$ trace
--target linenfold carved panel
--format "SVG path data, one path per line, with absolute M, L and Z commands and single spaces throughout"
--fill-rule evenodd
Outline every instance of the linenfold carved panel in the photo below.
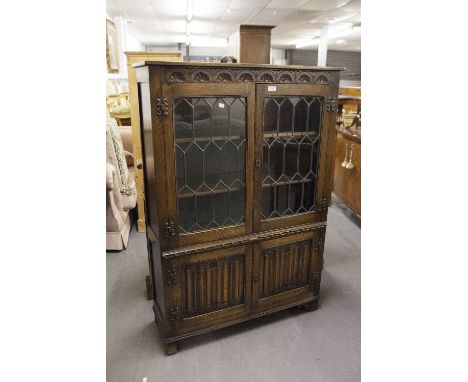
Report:
M 304 286 L 309 285 L 309 266 L 312 254 L 311 247 L 311 241 L 303 241 L 284 246 L 273 248 L 265 249 L 262 254 L 263 258 L 263 285 L 260 291 L 261 297 L 266 297 Z
M 226 258 L 222 258 L 212 261 L 194 264 L 186 265 L 183 270 L 183 317 L 187 318 L 241 304 L 244 302 L 244 254 Z

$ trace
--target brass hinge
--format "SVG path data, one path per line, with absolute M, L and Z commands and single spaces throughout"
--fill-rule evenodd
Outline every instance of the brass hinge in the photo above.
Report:
M 177 306 L 173 306 L 168 308 L 168 319 L 171 321 L 175 321 L 179 319 L 181 315 L 180 314 L 180 308 Z
M 327 103 L 326 108 L 327 112 L 334 112 L 336 109 L 336 98 L 334 97 L 328 97 L 327 99 Z
M 166 97 L 161 97 L 163 98 L 157 98 L 156 101 L 156 114 L 160 117 L 166 117 L 168 114 L 168 101 Z
M 168 220 L 165 224 L 164 228 L 165 236 L 166 239 L 170 239 L 171 237 L 175 236 L 176 232 L 175 231 L 175 222 L 172 220 Z

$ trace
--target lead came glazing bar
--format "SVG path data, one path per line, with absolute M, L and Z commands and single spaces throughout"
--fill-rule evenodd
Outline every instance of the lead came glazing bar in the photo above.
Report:
M 262 205 L 261 216 L 263 220 L 313 211 L 315 203 L 315 198 L 322 115 L 323 97 L 306 96 L 308 97 L 269 97 L 264 99 L 263 138 Z M 306 183 L 310 183 L 309 187 L 304 187 Z
M 191 97 L 175 99 L 173 116 L 175 137 L 178 228 L 181 234 L 237 225 L 244 223 L 245 197 L 245 153 L 246 139 L 245 135 L 246 123 L 246 97 Z

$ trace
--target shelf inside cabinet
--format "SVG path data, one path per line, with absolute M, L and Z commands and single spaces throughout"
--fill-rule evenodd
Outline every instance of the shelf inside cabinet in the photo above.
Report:
M 315 137 L 319 136 L 317 132 L 307 131 L 283 131 L 281 132 L 264 132 L 263 135 L 264 138 L 288 137 L 301 137 L 306 136 Z
M 302 179 L 304 180 L 299 180 L 285 181 L 274 183 L 262 184 L 262 187 L 269 187 L 285 185 L 293 184 L 308 183 L 309 183 L 313 180 L 309 179 Z

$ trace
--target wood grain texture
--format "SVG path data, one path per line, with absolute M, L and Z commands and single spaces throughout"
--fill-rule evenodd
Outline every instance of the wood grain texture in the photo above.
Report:
M 132 131 L 133 153 L 135 164 L 135 178 L 137 194 L 137 210 L 138 214 L 137 227 L 139 232 L 145 232 L 146 226 L 145 222 L 144 199 L 144 179 L 142 165 L 142 155 L 140 129 L 140 118 L 138 92 L 135 69 L 133 66 L 134 63 L 144 60 L 182 61 L 182 55 L 178 52 L 156 52 L 135 51 L 131 52 L 125 52 L 127 59 L 127 65 L 128 79 L 130 98 L 130 110 Z
M 361 147 L 360 138 L 350 136 L 350 134 L 342 133 L 341 131 L 337 131 L 337 136 L 335 149 L 334 172 L 333 178 L 334 186 L 334 192 L 341 201 L 350 208 L 358 215 L 361 216 Z M 349 170 L 341 165 L 347 156 L 349 160 L 350 151 L 352 150 L 352 161 L 355 167 Z
M 176 344 L 179 340 L 296 305 L 306 304 L 312 309 L 317 308 L 323 259 L 323 247 L 332 181 L 334 134 L 339 77 L 339 69 L 235 64 L 161 63 L 154 62 L 136 69 L 138 85 L 145 95 L 139 102 L 143 117 L 143 151 L 146 203 L 149 219 L 147 235 L 151 248 L 149 261 L 154 294 L 154 310 L 165 344 Z M 179 97 L 244 97 L 246 102 L 245 199 L 244 223 L 229 227 L 213 228 L 188 234 L 178 230 L 178 210 L 173 105 Z M 263 130 L 263 101 L 270 97 L 313 96 L 321 100 L 320 152 L 318 157 L 316 199 L 310 212 L 265 221 L 261 221 L 261 171 Z M 164 227 L 174 220 L 174 235 L 166 235 Z M 171 354 L 178 350 L 176 345 L 167 349 Z M 268 88 L 274 84 L 274 93 Z
M 271 30 L 274 26 L 241 25 L 240 24 L 239 34 L 240 32 L 239 45 L 239 56 L 238 58 L 240 63 L 263 64 L 270 64 Z

